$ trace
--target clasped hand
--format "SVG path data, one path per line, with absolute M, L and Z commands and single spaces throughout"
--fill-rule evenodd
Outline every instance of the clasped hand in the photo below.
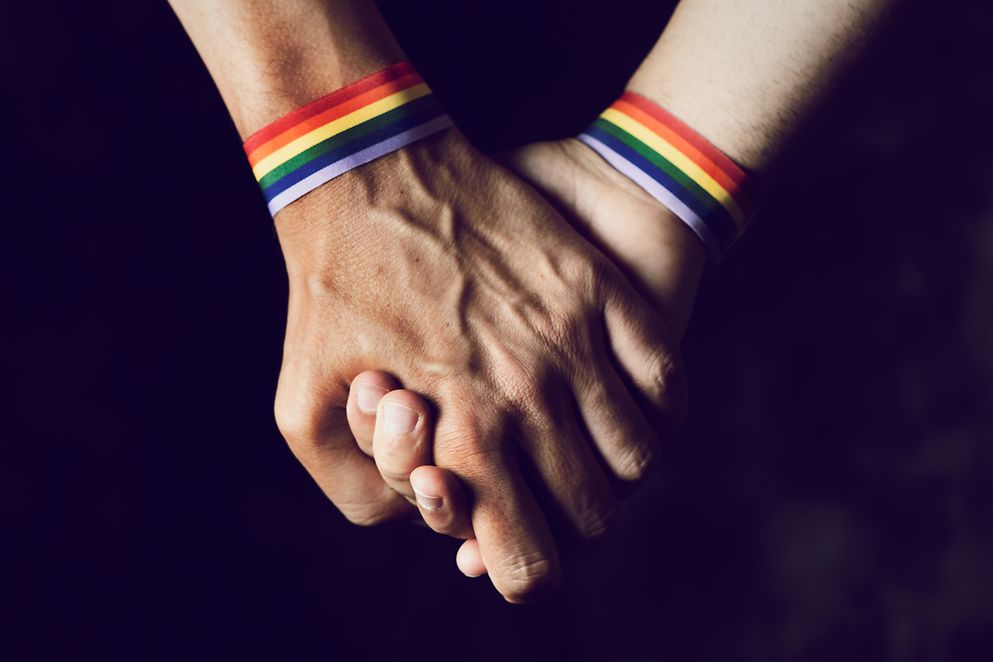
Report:
M 355 170 L 304 197 L 277 215 L 277 228 L 288 271 L 290 291 L 284 355 L 275 405 L 277 423 L 293 452 L 347 519 L 363 526 L 420 513 L 434 530 L 466 539 L 458 564 L 469 574 L 487 572 L 496 588 L 509 602 L 524 601 L 554 586 L 560 571 L 560 554 L 602 540 L 617 517 L 617 496 L 641 480 L 652 466 L 661 439 L 684 416 L 686 395 L 677 343 L 688 318 L 704 258 L 695 238 L 657 203 L 573 141 L 535 145 L 505 157 L 511 171 L 477 152 L 453 129 Z

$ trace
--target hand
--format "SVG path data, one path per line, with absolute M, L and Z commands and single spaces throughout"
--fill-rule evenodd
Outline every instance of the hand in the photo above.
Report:
M 585 145 L 573 138 L 559 141 L 535 143 L 503 154 L 499 158 L 507 167 L 533 186 L 626 275 L 644 297 L 652 303 L 677 341 L 681 340 L 688 324 L 702 274 L 707 264 L 706 252 L 701 242 L 684 222 Z
M 522 601 L 555 582 L 559 562 L 549 523 L 589 540 L 604 535 L 616 509 L 609 480 L 638 481 L 651 465 L 656 434 L 626 384 L 630 384 L 654 420 L 679 420 L 685 407 L 685 387 L 675 343 L 666 328 L 617 269 L 529 187 L 472 149 L 456 131 L 447 131 L 353 171 L 306 196 L 280 213 L 276 223 L 288 270 L 290 293 L 284 357 L 276 400 L 277 423 L 296 455 L 331 499 L 353 523 L 369 524 L 411 513 L 411 506 L 380 477 L 374 462 L 355 446 L 344 411 L 349 396 L 356 407 L 370 399 L 348 390 L 350 377 L 369 367 L 389 367 L 402 382 L 418 389 L 440 413 L 434 425 L 434 463 L 458 476 L 473 498 L 471 526 L 494 585 L 509 601 Z M 535 471 L 548 507 L 543 513 L 522 474 L 522 465 Z M 404 419 L 415 434 L 431 425 L 425 414 Z M 613 476 L 604 475 L 597 454 Z
M 617 264 L 655 305 L 679 338 L 685 330 L 706 258 L 701 244 L 691 231 L 674 215 L 578 141 L 568 140 L 554 143 L 538 143 L 504 155 L 503 161 L 559 207 L 563 214 Z M 486 572 L 468 518 L 466 497 L 455 474 L 430 465 L 430 426 L 421 427 L 415 435 L 394 435 L 376 414 L 376 403 L 382 413 L 399 403 L 428 417 L 428 405 L 412 391 L 400 390 L 396 380 L 381 371 L 367 371 L 357 376 L 352 385 L 377 393 L 364 411 L 352 406 L 349 410 L 350 427 L 361 448 L 373 456 L 391 486 L 419 506 L 424 521 L 437 532 L 469 540 L 460 548 L 457 560 L 460 569 L 471 577 Z

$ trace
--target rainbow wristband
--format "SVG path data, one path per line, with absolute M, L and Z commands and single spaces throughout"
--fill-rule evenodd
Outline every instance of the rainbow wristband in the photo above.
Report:
M 422 79 L 408 62 L 400 62 L 351 84 L 286 115 L 253 134 L 244 142 L 244 148 L 272 215 L 317 187 L 353 169 L 451 126 L 452 122 Z
M 754 210 L 748 194 L 748 178 L 744 170 L 692 129 L 659 106 L 631 91 L 625 93 L 578 137 L 614 167 L 641 187 L 688 225 L 706 246 L 713 263 L 719 262 L 746 226 Z

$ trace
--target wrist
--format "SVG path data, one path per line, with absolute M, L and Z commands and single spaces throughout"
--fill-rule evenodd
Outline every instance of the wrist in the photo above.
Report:
M 275 216 L 275 225 L 290 276 L 342 269 L 341 256 L 367 253 L 375 249 L 377 239 L 370 228 L 396 220 L 403 221 L 416 218 L 419 224 L 440 224 L 453 220 L 446 217 L 447 200 L 460 195 L 462 186 L 455 181 L 479 155 L 457 129 L 451 127 L 359 167 L 321 185 L 286 207 Z
M 719 262 L 744 230 L 755 209 L 748 173 L 690 126 L 656 103 L 635 92 L 626 91 L 584 131 L 577 138 L 605 161 L 686 223 L 705 245 L 712 262 Z
M 606 196 L 614 208 L 624 211 L 637 210 L 634 214 L 639 218 L 649 218 L 653 221 L 645 226 L 652 229 L 652 234 L 646 243 L 646 249 L 650 251 L 663 250 L 677 258 L 678 270 L 694 281 L 698 281 L 708 263 L 707 249 L 698 236 L 679 218 L 669 209 L 628 178 L 619 172 L 577 139 L 571 138 L 558 143 L 583 173 L 581 181 L 599 181 L 599 186 L 576 188 L 577 199 L 575 203 L 581 209 L 590 209 Z M 587 212 L 583 216 L 594 217 L 593 213 Z
M 281 117 L 248 137 L 243 146 L 271 213 L 274 217 L 284 208 L 315 189 L 344 174 L 450 127 L 451 121 L 427 85 L 408 61 L 399 62 L 323 96 Z
M 353 0 L 296 0 L 292 3 L 273 0 L 217 0 L 208 4 L 189 0 L 171 0 L 172 5 L 208 68 L 242 138 L 291 111 L 330 92 L 403 59 L 402 52 L 373 3 Z

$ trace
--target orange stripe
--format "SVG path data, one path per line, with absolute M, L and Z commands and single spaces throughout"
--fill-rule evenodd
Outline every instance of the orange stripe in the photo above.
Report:
M 249 154 L 262 144 L 299 123 L 342 102 L 414 71 L 410 62 L 402 61 L 385 68 L 309 103 L 289 113 L 261 128 L 246 139 L 244 143 L 244 152 Z
M 341 103 L 298 124 L 257 147 L 248 157 L 250 163 L 253 167 L 262 159 L 301 136 L 317 128 L 388 96 L 423 82 L 419 74 L 413 72 Z
M 746 215 L 750 213 L 751 205 L 749 200 L 733 177 L 680 135 L 654 117 L 628 102 L 620 99 L 613 104 L 614 108 L 627 115 L 661 137 L 694 162 L 728 192 Z
M 664 125 L 692 145 L 720 168 L 740 186 L 744 186 L 747 176 L 742 169 L 722 152 L 690 127 L 659 105 L 644 97 L 634 92 L 626 91 L 620 98 L 626 102 L 637 107 Z

